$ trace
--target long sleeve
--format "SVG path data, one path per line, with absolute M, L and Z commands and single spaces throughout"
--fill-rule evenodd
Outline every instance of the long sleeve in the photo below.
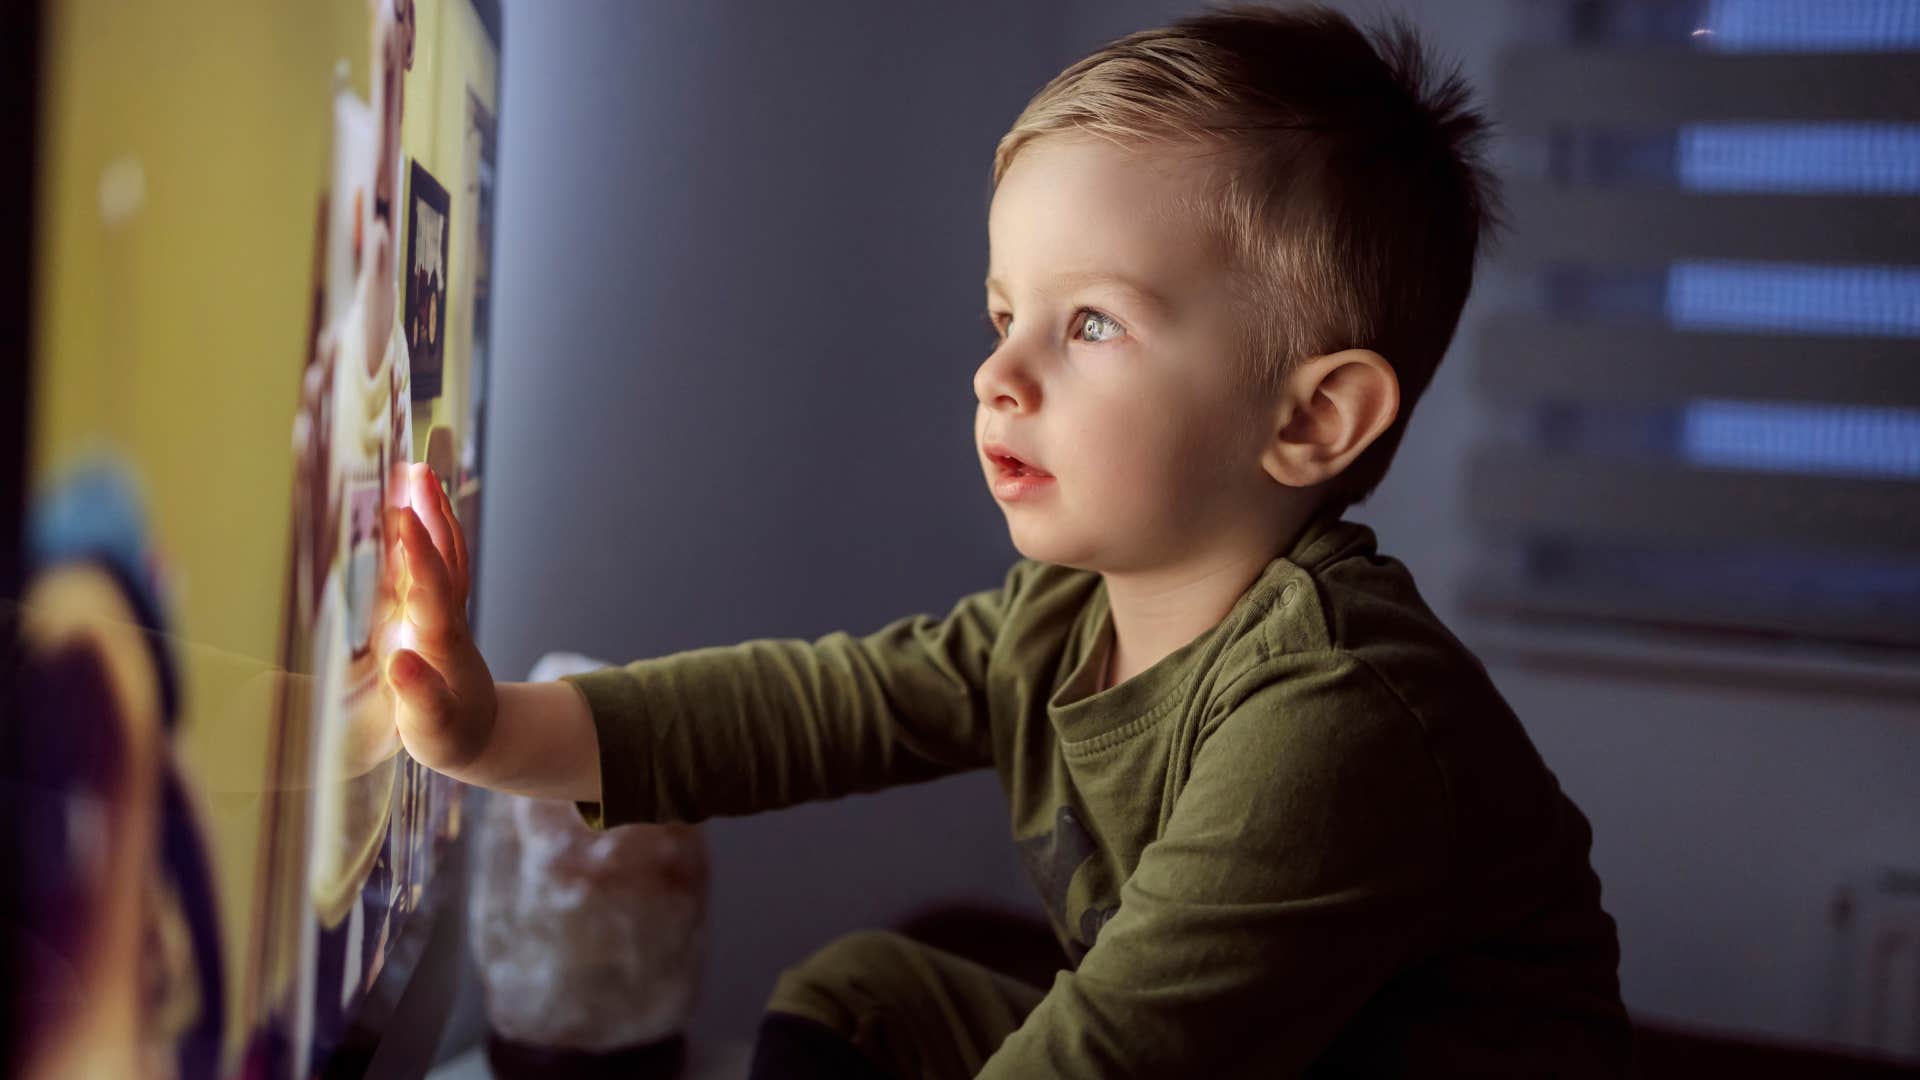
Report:
M 1450 864 L 1451 823 L 1444 783 L 1415 719 L 1365 665 L 1341 657 L 1318 671 L 1263 685 L 1226 713 L 1195 752 L 1191 774 L 1158 838 L 1147 844 L 1119 892 L 1120 904 L 1076 970 L 1059 972 L 1043 1001 L 988 1061 L 979 1076 L 1291 1076 L 1300 1074 L 1390 978 L 1413 963 L 1440 915 Z
M 762 639 L 731 646 L 703 648 L 563 678 L 583 694 L 593 715 L 600 752 L 603 802 L 578 804 L 583 818 L 596 829 L 632 822 L 696 822 L 712 816 L 747 814 L 918 781 L 993 764 L 985 684 L 989 655 L 1023 577 L 1024 562 L 1015 564 L 1002 587 L 963 597 L 944 618 L 918 615 L 901 618 L 864 637 L 835 632 L 815 640 Z

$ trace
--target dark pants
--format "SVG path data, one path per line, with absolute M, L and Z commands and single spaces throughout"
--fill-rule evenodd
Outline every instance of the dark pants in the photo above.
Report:
M 867 1080 L 878 1077 L 971 1078 L 1044 996 L 1044 990 L 892 931 L 862 931 L 839 938 L 781 976 L 770 999 L 755 1048 L 750 1080 L 827 1077 Z

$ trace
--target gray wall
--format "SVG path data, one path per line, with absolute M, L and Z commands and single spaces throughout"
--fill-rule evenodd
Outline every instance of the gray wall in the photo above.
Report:
M 1109 38 L 1199 6 L 1162 0 L 958 5 L 697 3 L 508 4 L 499 217 L 496 346 L 480 590 L 483 647 L 500 678 L 518 677 L 542 651 L 573 648 L 619 660 L 753 637 L 868 629 L 995 583 L 1015 552 L 972 464 L 970 373 L 985 351 L 979 314 L 991 148 L 1028 96 L 1067 61 Z M 1624 992 L 1635 1011 L 1726 1028 L 1812 1038 L 1822 1032 L 1829 892 L 1839 877 L 1873 861 L 1911 862 L 1920 826 L 1920 732 L 1909 705 L 1868 698 L 1541 670 L 1494 660 L 1492 670 L 1566 788 L 1593 820 L 1605 903 L 1621 924 Z M 1005 808 L 989 773 L 708 826 L 715 862 L 712 954 L 695 1036 L 744 1037 L 777 971 L 842 931 L 892 922 L 927 900 L 961 895 L 1034 908 L 1009 846 Z M 1456 591 L 1473 540 L 1461 524 L 1459 462 L 1482 418 L 1467 391 L 1471 352 L 1463 340 L 1420 405 L 1391 478 L 1360 513 L 1472 644 Z M 1506 27 L 1504 0 L 1428 0 L 1402 5 L 1484 87 Z M 1464 326 L 1501 301 L 1492 280 L 1477 292 Z M 1364 16 L 1382 4 L 1338 4 Z
M 946 611 L 961 594 L 998 585 L 1015 553 L 974 463 L 971 373 L 984 354 L 983 289 L 991 148 L 1019 108 L 1060 63 L 1057 12 L 1007 0 L 969 5 L 669 3 L 508 4 L 505 27 L 494 364 L 479 586 L 481 645 L 498 678 L 521 678 L 541 652 L 570 648 L 617 661 L 757 637 L 868 631 L 911 611 Z M 1037 911 L 1012 852 L 1006 810 L 991 772 L 707 826 L 714 864 L 710 966 L 694 1034 L 748 1034 L 778 971 L 844 931 L 894 922 L 927 901 L 966 896 Z

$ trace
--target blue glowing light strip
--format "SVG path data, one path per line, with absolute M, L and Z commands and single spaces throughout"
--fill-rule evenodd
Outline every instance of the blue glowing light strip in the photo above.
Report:
M 1781 53 L 1895 51 L 1920 48 L 1920 4 L 1912 0 L 1709 0 L 1701 26 L 1694 33 L 1695 43 L 1702 48 L 1726 52 L 1772 52 Z
M 1920 337 L 1920 268 L 1907 266 L 1831 266 L 1779 263 L 1755 263 L 1709 260 L 1684 260 L 1674 263 L 1667 272 L 1665 304 L 1667 320 L 1677 328 L 1692 330 L 1746 330 L 1907 337 Z
M 1920 124 L 1717 124 L 1682 127 L 1678 135 L 1676 161 L 1677 180 L 1682 188 L 1708 192 L 1746 192 L 1920 194 Z
M 1920 410 L 1715 400 L 1699 400 L 1684 407 L 1679 450 L 1690 464 L 1713 467 L 1830 475 L 1848 475 L 1920 480 Z

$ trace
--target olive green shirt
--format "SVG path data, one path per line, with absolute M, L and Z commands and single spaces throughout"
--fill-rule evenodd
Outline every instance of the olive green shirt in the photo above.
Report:
M 604 803 L 580 806 L 595 827 L 745 814 L 991 766 L 1007 792 L 1016 844 L 1072 963 L 980 1076 L 1109 1075 L 1273 1076 L 1358 1071 L 1623 1075 L 1632 1035 L 1618 990 L 1618 940 L 1589 860 L 1590 824 L 1562 791 L 1477 659 L 1435 619 L 1400 562 L 1378 555 L 1368 527 L 1322 517 L 1270 563 L 1216 626 L 1124 683 L 1094 693 L 1114 634 L 1099 574 L 1021 559 L 998 588 L 962 598 L 946 617 L 908 616 L 864 637 L 748 641 L 567 677 L 588 699 L 599 735 Z

